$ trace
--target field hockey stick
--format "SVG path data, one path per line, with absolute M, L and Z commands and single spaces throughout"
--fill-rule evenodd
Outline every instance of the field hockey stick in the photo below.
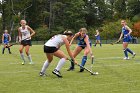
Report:
M 97 72 L 93 72 L 87 68 L 77 63 L 76 65 L 82 68 L 88 72 L 92 74 L 90 75 L 97 75 Z M 74 62 L 72 60 L 68 59 L 69 61 Z
M 93 69 L 94 57 L 92 57 L 91 60 L 91 71 L 93 71 Z
M 127 37 L 125 37 L 121 39 L 120 40 L 113 43 L 113 42 L 109 44 L 113 45 L 119 43 L 121 41 Z

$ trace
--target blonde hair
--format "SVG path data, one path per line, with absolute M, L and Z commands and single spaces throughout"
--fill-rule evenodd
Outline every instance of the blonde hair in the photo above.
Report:
M 24 22 L 26 24 L 27 23 L 26 20 L 21 20 L 20 23 Z
M 87 33 L 87 29 L 86 28 L 82 28 L 78 31 L 80 32 L 84 32 Z
M 8 32 L 8 30 L 4 30 L 4 32 Z

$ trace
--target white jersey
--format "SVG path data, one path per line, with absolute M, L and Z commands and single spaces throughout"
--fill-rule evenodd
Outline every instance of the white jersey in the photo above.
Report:
M 59 35 L 61 34 L 57 35 L 54 36 L 45 43 L 45 46 L 47 46 L 59 48 L 64 44 L 64 42 L 62 38 L 64 37 L 68 37 L 65 35 Z
M 28 30 L 27 26 L 25 26 L 25 29 L 23 29 L 22 27 L 19 28 L 20 29 L 21 35 L 22 35 L 21 40 L 25 40 L 26 39 L 26 40 L 30 40 L 32 38 L 30 37 L 30 31 Z M 30 38 L 28 38 L 29 36 Z M 28 38 L 28 39 L 27 38 Z

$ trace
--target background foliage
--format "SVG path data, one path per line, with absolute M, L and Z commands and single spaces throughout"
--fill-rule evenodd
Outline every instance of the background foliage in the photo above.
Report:
M 17 35 L 17 27 L 19 27 L 19 21 L 22 19 L 26 19 L 28 23 L 37 33 L 37 35 L 32 39 L 37 40 L 43 40 L 47 39 L 51 36 L 62 32 L 65 30 L 69 29 L 73 31 L 74 32 L 78 32 L 78 30 L 82 27 L 86 27 L 89 31 L 90 36 L 92 39 L 96 29 L 102 28 L 103 30 L 101 34 L 103 39 L 107 39 L 118 38 L 118 34 L 122 31 L 121 30 L 120 20 L 123 19 L 127 20 L 128 24 L 133 30 L 133 35 L 139 37 L 140 31 L 137 29 L 140 28 L 140 25 L 138 25 L 140 21 L 140 0 L 2 0 L 1 4 L 0 5 L 0 14 L 1 12 L 2 16 L 0 19 L 0 33 L 2 34 L 4 29 L 8 29 L 13 38 L 12 37 L 13 41 Z

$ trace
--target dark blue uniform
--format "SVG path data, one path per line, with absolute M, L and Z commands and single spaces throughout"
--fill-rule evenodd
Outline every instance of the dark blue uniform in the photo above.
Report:
M 97 35 L 96 38 L 96 40 L 100 40 L 100 35 Z
M 83 49 L 87 46 L 85 41 L 84 40 L 87 35 L 85 33 L 85 36 L 83 37 L 78 36 L 77 38 L 78 42 L 78 46 L 82 47 Z M 91 41 L 89 39 L 89 43 L 91 47 Z
M 123 42 L 130 42 L 132 38 L 131 37 L 128 33 L 129 33 L 129 29 L 128 31 L 125 26 L 123 27 L 122 28 L 123 38 Z M 127 36 L 126 37 L 126 35 L 127 35 Z
M 3 33 L 4 39 L 3 43 L 6 44 L 10 43 L 9 42 L 9 37 L 10 35 L 5 33 L 4 35 Z

